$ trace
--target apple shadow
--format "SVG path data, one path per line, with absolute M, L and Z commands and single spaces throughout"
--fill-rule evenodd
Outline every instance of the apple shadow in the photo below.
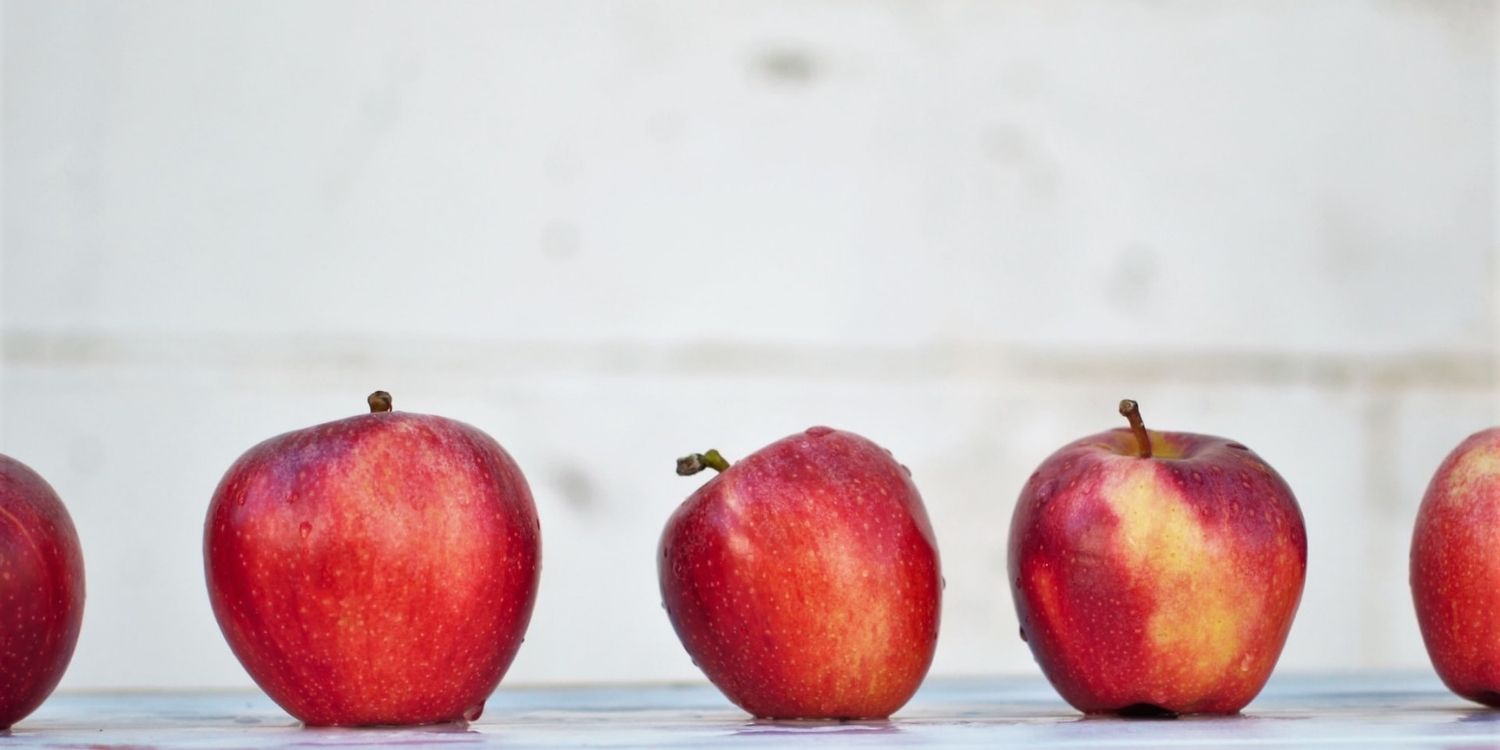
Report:
M 300 726 L 307 741 L 289 743 L 295 746 L 418 746 L 477 743 L 485 741 L 483 734 L 471 728 L 468 722 L 450 722 L 412 726 L 390 725 L 379 725 L 352 727 Z
M 1115 722 L 1126 723 L 1174 722 L 1184 718 L 1177 714 L 1156 714 L 1152 715 L 1113 713 L 1099 713 L 1097 714 L 1085 714 L 1071 718 L 1071 722 L 1104 723 Z
M 773 737 L 832 735 L 846 736 L 861 735 L 895 735 L 905 732 L 902 728 L 890 720 L 784 720 L 756 719 L 743 725 L 732 734 L 736 736 Z
M 1256 713 L 1215 714 L 1177 714 L 1168 712 L 1149 714 L 1125 714 L 1121 713 L 1099 714 L 1087 714 L 1075 717 L 1074 722 L 1110 722 L 1133 723 L 1171 722 L 1200 723 L 1238 723 L 1249 724 L 1265 722 L 1301 721 L 1313 718 L 1309 716 L 1264 714 Z
M 1500 711 L 1495 708 L 1485 707 L 1465 708 L 1456 720 L 1459 723 L 1500 723 Z
M 1177 721 L 1183 715 L 1150 703 L 1138 703 L 1116 710 L 1084 713 L 1079 719 L 1085 721 L 1121 721 L 1130 722 Z

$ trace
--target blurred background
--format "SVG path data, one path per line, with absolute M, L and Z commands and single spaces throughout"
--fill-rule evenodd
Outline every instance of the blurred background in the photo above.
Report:
M 1149 425 L 1236 437 L 1276 466 L 1300 496 L 1310 535 L 1309 582 L 1281 667 L 1288 670 L 1427 668 L 1405 581 L 1411 519 L 1432 470 L 1460 438 L 1497 421 L 1496 3 L 1476 1 L 1082 2 L 806 2 L 206 3 L 4 3 L 3 8 L 3 245 L 0 254 L 0 448 L 46 475 L 69 505 L 85 546 L 90 599 L 67 688 L 249 686 L 213 622 L 202 581 L 201 528 L 219 476 L 245 448 L 276 433 L 362 412 L 369 390 L 392 390 L 397 408 L 456 417 L 494 434 L 527 470 L 540 509 L 545 563 L 535 617 L 508 684 L 699 679 L 659 607 L 653 552 L 664 519 L 702 481 L 672 475 L 676 455 L 717 446 L 733 459 L 817 422 L 867 434 L 911 467 L 936 525 L 948 584 L 935 675 L 1037 673 L 1018 632 L 1003 569 L 1013 499 L 1034 466 L 1065 441 L 1118 424 L 1117 399 L 1139 398 Z

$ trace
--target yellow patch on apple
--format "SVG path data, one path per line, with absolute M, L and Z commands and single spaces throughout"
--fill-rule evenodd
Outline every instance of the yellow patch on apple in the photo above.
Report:
M 1190 690 L 1205 690 L 1221 680 L 1247 647 L 1247 635 L 1238 625 L 1237 611 L 1259 609 L 1259 602 L 1246 602 L 1246 597 L 1258 598 L 1260 594 L 1243 586 L 1234 577 L 1225 551 L 1211 538 L 1193 510 L 1172 486 L 1161 479 L 1157 464 L 1127 459 L 1128 467 L 1114 475 L 1102 491 L 1119 520 L 1115 538 L 1131 570 L 1145 571 L 1154 583 L 1139 590 L 1158 591 L 1146 633 L 1160 653 L 1191 655 L 1175 665 L 1156 662 L 1156 669 L 1173 671 L 1172 681 Z

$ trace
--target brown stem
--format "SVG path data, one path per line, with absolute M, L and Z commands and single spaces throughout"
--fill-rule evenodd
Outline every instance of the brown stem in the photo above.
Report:
M 387 392 L 382 390 L 377 390 L 366 397 L 371 413 L 391 412 L 393 407 L 392 396 Z
M 1149 434 L 1144 425 L 1137 402 L 1130 399 L 1123 399 L 1119 405 L 1119 413 L 1127 418 L 1138 445 L 1138 454 L 1140 458 L 1152 458 L 1152 449 Z
M 716 472 L 721 472 L 729 468 L 730 464 L 716 449 L 711 449 L 701 454 L 691 454 L 678 459 L 676 465 L 676 473 L 681 476 L 690 476 L 698 473 L 709 467 Z

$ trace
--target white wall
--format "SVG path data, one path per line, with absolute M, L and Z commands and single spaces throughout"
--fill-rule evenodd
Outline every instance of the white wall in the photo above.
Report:
M 3 248 L 0 253 L 0 449 L 45 473 L 70 505 L 85 544 L 90 588 L 85 628 L 67 687 L 248 685 L 217 631 L 202 588 L 201 520 L 216 479 L 246 446 L 277 432 L 359 412 L 369 389 L 393 390 L 399 408 L 456 416 L 491 431 L 528 470 L 544 521 L 545 565 L 537 612 L 513 682 L 695 678 L 658 605 L 652 552 L 664 517 L 697 483 L 672 476 L 674 456 L 715 445 L 733 457 L 816 422 L 857 430 L 888 446 L 913 469 L 937 525 L 949 587 L 936 673 L 1032 672 L 1005 589 L 1004 539 L 1013 499 L 1034 465 L 1065 440 L 1116 424 L 1115 400 L 1137 397 L 1154 427 L 1230 434 L 1258 449 L 1297 489 L 1310 529 L 1308 592 L 1282 664 L 1291 670 L 1424 665 L 1404 579 L 1410 521 L 1432 467 L 1463 435 L 1496 422 L 1495 9 L 1491 2 L 864 2 L 206 3 L 6 3 L 3 9 Z

